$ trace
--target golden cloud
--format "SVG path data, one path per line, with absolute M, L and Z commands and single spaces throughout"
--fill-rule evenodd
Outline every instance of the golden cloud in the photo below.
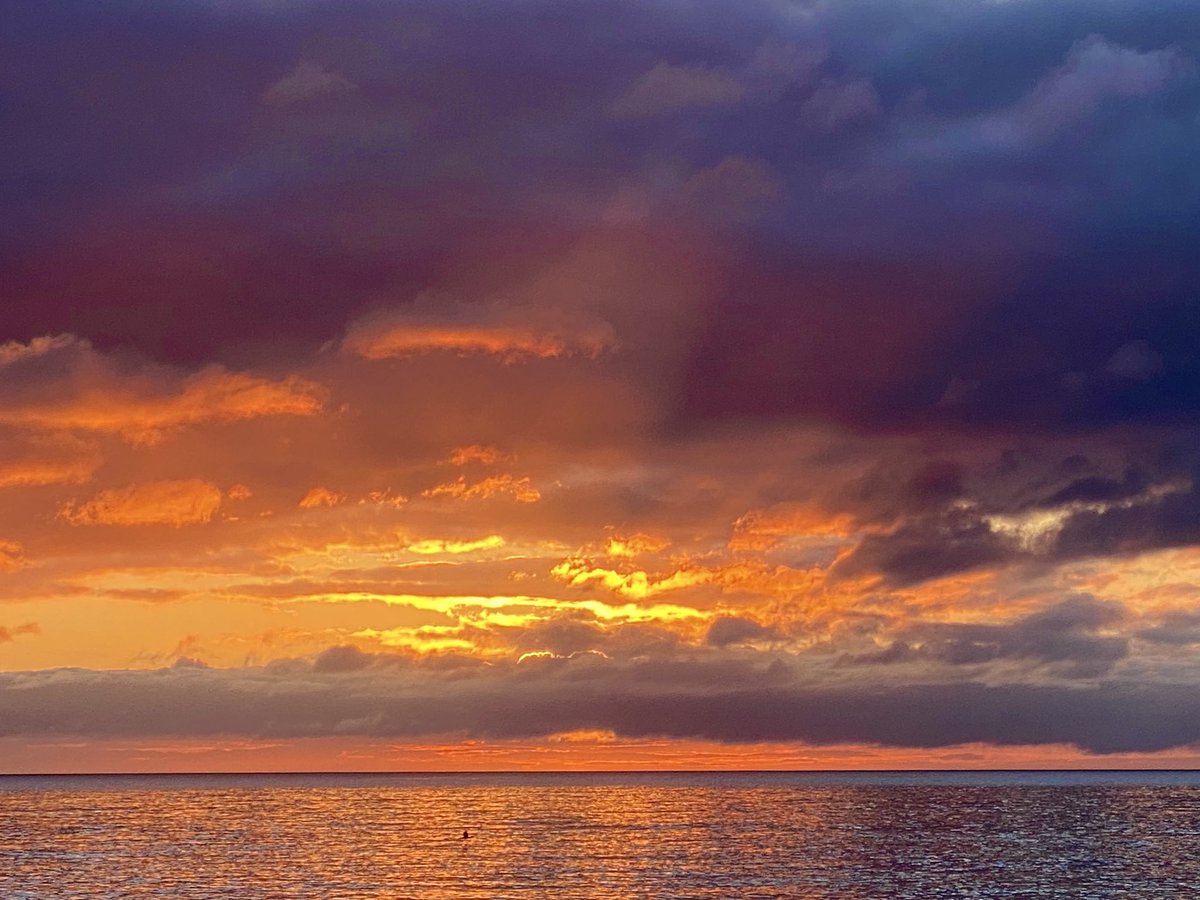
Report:
M 370 591 L 319 591 L 308 593 L 297 593 L 287 598 L 293 603 L 352 603 L 379 602 L 392 606 L 407 606 L 413 609 L 439 613 L 465 620 L 482 620 L 492 623 L 502 622 L 509 625 L 531 622 L 544 617 L 549 612 L 568 610 L 584 611 L 602 622 L 649 622 L 657 624 L 708 619 L 708 614 L 689 606 L 661 603 L 642 605 L 629 602 L 616 605 L 596 600 L 565 600 L 551 597 L 526 595 L 430 595 L 405 593 L 395 594 Z M 435 626 L 422 626 L 427 629 Z
M 551 574 L 574 586 L 597 582 L 619 594 L 636 599 L 644 599 L 664 592 L 705 583 L 713 581 L 713 573 L 705 569 L 680 570 L 661 577 L 654 577 L 644 571 L 638 570 L 625 573 L 601 567 L 593 567 L 586 560 L 571 558 L 560 563 L 551 570 Z
M 614 536 L 607 543 L 606 552 L 609 557 L 630 559 L 643 554 L 656 553 L 668 547 L 671 543 L 668 539 L 644 533 L 636 533 L 626 537 Z
M 407 548 L 410 552 L 422 555 L 451 554 L 462 554 L 503 547 L 507 543 L 501 535 L 490 535 L 474 541 L 461 541 L 434 539 L 426 539 L 409 544 Z
M 380 490 L 368 492 L 365 497 L 358 501 L 360 505 L 389 506 L 395 508 L 400 508 L 408 503 L 408 499 L 405 495 L 393 494 L 390 490 Z
M 211 483 L 194 479 L 158 481 L 103 491 L 83 504 L 68 503 L 60 510 L 60 517 L 73 525 L 81 526 L 100 525 L 133 526 L 157 524 L 179 526 L 205 523 L 210 521 L 220 508 L 223 498 L 221 490 Z
M 422 496 L 431 498 L 438 497 L 450 497 L 463 500 L 488 499 L 506 494 L 519 503 L 532 503 L 541 500 L 541 493 L 533 486 L 527 476 L 517 477 L 507 474 L 501 474 L 488 477 L 470 484 L 461 476 L 454 481 L 437 485 L 422 492 Z

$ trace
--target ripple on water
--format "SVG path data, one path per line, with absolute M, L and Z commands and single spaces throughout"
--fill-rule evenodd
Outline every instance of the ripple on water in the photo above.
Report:
M 581 778 L 523 783 L 518 779 L 421 779 L 297 786 L 266 780 L 180 791 L 167 786 L 66 790 L 0 790 L 0 898 L 267 898 L 475 897 L 656 898 L 1078 897 L 1193 897 L 1200 880 L 1200 787 L 1190 784 L 980 785 L 814 784 L 767 777 L 705 783 L 703 779 Z

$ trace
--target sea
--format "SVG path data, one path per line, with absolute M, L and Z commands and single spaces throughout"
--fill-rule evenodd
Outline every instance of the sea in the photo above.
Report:
M 1200 772 L 1119 772 L 924 772 L 145 775 L 0 777 L 0 898 L 239 898 L 322 898 L 842 898 L 1200 898 Z

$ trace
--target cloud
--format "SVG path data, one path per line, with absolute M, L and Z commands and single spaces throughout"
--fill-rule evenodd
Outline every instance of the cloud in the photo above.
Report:
M 0 571 L 11 571 L 22 567 L 26 564 L 25 555 L 25 548 L 18 542 L 6 540 L 0 540 Z
M 505 539 L 499 535 L 490 535 L 479 539 L 466 541 L 438 539 L 425 539 L 409 544 L 407 548 L 409 552 L 421 555 L 432 555 L 445 554 L 456 555 L 476 552 L 482 550 L 497 549 L 506 545 Z
M 747 67 L 747 74 L 751 81 L 764 80 L 771 87 L 789 86 L 805 82 L 827 62 L 830 50 L 827 44 L 819 42 L 795 43 L 773 38 L 769 38 L 755 50 Z
M 752 619 L 740 616 L 718 616 L 712 621 L 705 635 L 705 642 L 713 646 L 722 647 L 751 641 L 776 639 L 780 636 L 771 629 L 766 628 Z
M 1102 632 L 1124 621 L 1128 613 L 1120 604 L 1100 601 L 1086 595 L 1067 598 L 1047 608 L 1006 624 L 924 623 L 903 631 L 897 641 L 881 652 L 858 658 L 863 662 L 890 663 L 931 660 L 955 666 L 978 665 L 1004 659 L 1023 659 L 1061 666 L 1074 677 L 1091 677 L 1107 672 L 1130 652 L 1128 637 Z
M 904 497 L 886 496 L 875 498 L 882 508 L 876 512 L 887 527 L 865 529 L 854 548 L 840 557 L 832 570 L 835 577 L 854 577 L 877 572 L 893 585 L 912 585 L 970 570 L 1001 570 L 1021 565 L 1038 568 L 1094 556 L 1121 557 L 1155 548 L 1188 545 L 1198 534 L 1191 517 L 1197 501 L 1193 477 L 1185 471 L 1163 471 L 1152 476 L 1136 466 L 1113 472 L 1087 472 L 1087 462 L 1069 456 L 1055 471 L 1039 466 L 1016 481 L 988 471 L 981 484 L 964 485 L 966 473 L 956 471 L 951 481 L 924 481 L 945 465 L 935 465 L 910 483 Z
M 0 488 L 77 484 L 89 481 L 103 461 L 97 448 L 86 442 L 62 435 L 51 436 L 32 436 L 16 442 L 18 446 L 10 451 L 15 457 L 0 463 Z
M 307 491 L 298 503 L 298 507 L 304 509 L 310 509 L 322 507 L 330 507 L 338 505 L 345 500 L 345 496 L 322 486 L 318 486 Z
M 489 304 L 478 303 L 438 310 L 428 300 L 409 309 L 371 317 L 352 323 L 341 346 L 346 350 L 369 361 L 446 351 L 462 354 L 483 353 L 512 364 L 526 359 L 553 359 L 570 356 L 596 357 L 612 347 L 615 341 L 611 326 L 587 316 L 571 322 L 568 313 L 532 309 L 501 302 Z
M 1200 613 L 1188 611 L 1172 611 L 1161 615 L 1153 624 L 1138 631 L 1135 635 L 1141 640 L 1174 646 L 1187 646 L 1200 643 Z
M 328 648 L 320 653 L 313 662 L 313 671 L 317 673 L 339 673 L 360 671 L 370 666 L 372 662 L 372 657 L 353 646 L 346 645 Z
M 0 367 L 8 366 L 71 347 L 77 340 L 74 335 L 65 334 L 35 337 L 26 343 L 12 340 L 0 345 Z
M 610 114 L 619 118 L 635 118 L 655 116 L 690 108 L 731 105 L 739 102 L 747 91 L 741 80 L 731 73 L 702 65 L 675 65 L 665 62 L 660 62 L 634 83 L 626 94 L 613 101 L 609 108 Z
M 1072 45 L 1063 64 L 1045 76 L 1028 95 L 1010 109 L 987 120 L 984 125 L 985 133 L 995 139 L 1011 143 L 1049 137 L 1078 122 L 1088 119 L 1109 99 L 1145 96 L 1160 91 L 1180 68 L 1178 52 L 1172 48 L 1144 52 L 1116 44 L 1097 34 L 1091 34 Z
M 592 565 L 588 559 L 573 557 L 562 561 L 551 570 L 551 574 L 574 587 L 593 583 L 598 583 L 619 594 L 637 599 L 643 599 L 667 592 L 705 583 L 712 579 L 712 573 L 704 570 L 681 570 L 657 576 L 638 569 L 622 571 Z
M 451 451 L 449 462 L 456 466 L 464 466 L 474 462 L 486 465 L 492 465 L 504 458 L 495 447 L 476 445 L 470 445 L 456 448 Z
M 166 525 L 179 526 L 208 523 L 220 509 L 223 498 L 221 490 L 213 484 L 196 479 L 150 482 L 129 486 L 125 488 L 105 490 L 83 503 L 67 503 L 60 512 L 60 518 L 76 526 L 112 525 L 117 526 Z
M 542 499 L 542 494 L 531 482 L 528 476 L 515 476 L 503 473 L 486 477 L 478 481 L 470 482 L 461 476 L 453 481 L 436 485 L 422 492 L 422 496 L 430 498 L 445 497 L 464 500 L 485 500 L 497 497 L 507 496 L 519 503 L 535 503 Z
M 770 166 L 760 160 L 731 155 L 714 166 L 698 171 L 685 182 L 681 190 L 688 201 L 706 214 L 736 220 L 752 219 L 766 210 L 783 189 L 780 178 Z
M 249 499 L 254 496 L 250 488 L 243 484 L 238 483 L 231 486 L 226 493 L 226 498 L 232 501 L 240 501 Z
M 827 80 L 820 84 L 800 109 L 801 120 L 811 129 L 819 134 L 829 135 L 855 124 L 875 118 L 880 114 L 880 102 L 877 92 L 869 80 L 862 79 L 843 83 Z
M 0 643 L 12 642 L 17 636 L 38 634 L 41 631 L 40 626 L 36 623 L 31 622 L 11 627 L 0 626 Z
M 614 637 L 614 631 L 602 627 L 597 623 L 586 618 L 565 614 L 533 623 L 517 633 L 515 640 L 516 646 L 524 651 L 522 658 L 531 654 L 549 654 L 554 658 L 569 658 L 573 654 L 602 649 L 610 645 Z
M 1012 547 L 997 530 L 969 510 L 956 509 L 937 516 L 914 518 L 888 533 L 866 535 L 849 555 L 840 561 L 836 570 L 840 575 L 854 576 L 873 571 L 882 573 L 895 585 L 909 585 L 958 572 L 1006 562 L 1015 557 Z
M 1115 351 L 1105 364 L 1105 371 L 1114 377 L 1139 382 L 1147 381 L 1163 372 L 1163 358 L 1152 350 L 1148 342 L 1139 339 L 1124 344 Z
M 815 684 L 798 681 L 784 665 L 715 662 L 616 662 L 591 653 L 554 661 L 554 666 L 510 666 L 448 672 L 402 664 L 380 669 L 354 649 L 336 648 L 321 657 L 323 672 L 304 664 L 233 670 L 183 668 L 141 672 L 68 670 L 0 674 L 0 734 L 7 736 L 68 735 L 87 737 L 209 736 L 219 734 L 277 739 L 337 735 L 414 738 L 459 736 L 474 738 L 533 737 L 583 729 L 607 730 L 624 737 L 703 738 L 720 741 L 870 742 L 887 746 L 934 747 L 965 743 L 1023 744 L 1068 743 L 1095 753 L 1160 750 L 1200 741 L 1200 705 L 1191 682 L 1134 684 L 1116 679 L 1091 685 L 986 685 L 967 682 Z
M 644 554 L 654 554 L 666 549 L 670 544 L 670 540 L 664 537 L 641 533 L 634 533 L 627 536 L 615 535 L 609 539 L 605 548 L 605 553 L 610 557 L 618 558 L 633 559 Z
M 350 342 L 351 349 L 368 359 L 380 359 L 405 356 L 409 354 L 445 350 L 460 352 L 483 352 L 514 361 L 523 357 L 554 358 L 573 352 L 570 344 L 559 336 L 539 333 L 529 329 L 504 326 L 487 326 L 450 328 L 417 325 L 395 328 L 376 334 L 369 338 L 359 337 Z M 593 356 L 600 348 L 599 343 L 591 345 L 586 352 Z
M 184 377 L 147 363 L 131 371 L 95 350 L 89 342 L 66 334 L 23 345 L 20 353 L 9 344 L 9 376 L 0 388 L 0 424 L 22 429 L 118 434 L 132 442 L 155 443 L 174 430 L 209 422 L 227 422 L 282 415 L 311 416 L 321 409 L 323 391 L 317 384 L 294 376 L 275 380 L 211 365 Z
M 15 10 L 17 28 L 37 38 L 5 57 L 17 84 L 0 157 L 16 188 L 2 192 L 0 394 L 3 596 L 26 604 L 47 633 L 12 647 L 23 661 L 103 666 L 154 658 L 180 640 L 153 604 L 186 598 L 211 663 L 299 656 L 288 670 L 199 673 L 236 695 L 336 677 L 358 716 L 431 713 L 467 730 L 505 727 L 447 712 L 460 697 L 421 666 L 452 653 L 494 673 L 470 689 L 524 697 L 558 728 L 581 728 L 829 735 L 839 702 L 860 740 L 1063 733 L 1103 746 L 1134 694 L 1151 707 L 1191 678 L 1186 604 L 1200 538 L 1200 359 L 1195 340 L 1199 32 L 1193 3 L 956 3 L 811 4 L 718 0 L 714 5 L 628 4 L 610 9 L 429 5 L 420 41 L 381 3 L 294 6 L 286 16 L 173 5 L 131 29 L 125 6 L 96 4 L 87 23 Z M 107 634 L 83 647 L 34 607 L 71 597 Z M 1083 590 L 1125 604 L 1125 618 L 1092 619 L 1086 604 L 1037 615 Z M 108 84 L 81 101 L 53 67 L 67 53 L 79 84 Z M 307 728 L 298 713 L 253 699 L 283 727 Z M 401 679 L 399 662 L 363 657 L 390 645 L 420 674 Z M 101 522 L 207 523 L 214 527 L 99 527 Z M 1172 741 L 1162 706 L 1148 733 Z M 913 722 L 882 702 L 913 704 Z M 511 727 L 542 727 L 519 709 Z
M 271 84 L 261 95 L 261 102 L 270 106 L 288 106 L 323 97 L 355 91 L 356 86 L 342 75 L 329 70 L 320 63 L 313 61 L 304 61 L 288 74 Z

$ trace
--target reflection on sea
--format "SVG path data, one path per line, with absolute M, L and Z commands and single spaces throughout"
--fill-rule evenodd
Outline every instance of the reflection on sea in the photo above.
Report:
M 0 898 L 202 897 L 271 898 L 449 897 L 682 898 L 717 897 L 1193 897 L 1200 882 L 1200 786 L 1192 780 L 1007 783 L 1004 779 L 876 778 L 779 776 L 580 776 L 338 777 L 143 779 L 9 779 L 0 785 Z

